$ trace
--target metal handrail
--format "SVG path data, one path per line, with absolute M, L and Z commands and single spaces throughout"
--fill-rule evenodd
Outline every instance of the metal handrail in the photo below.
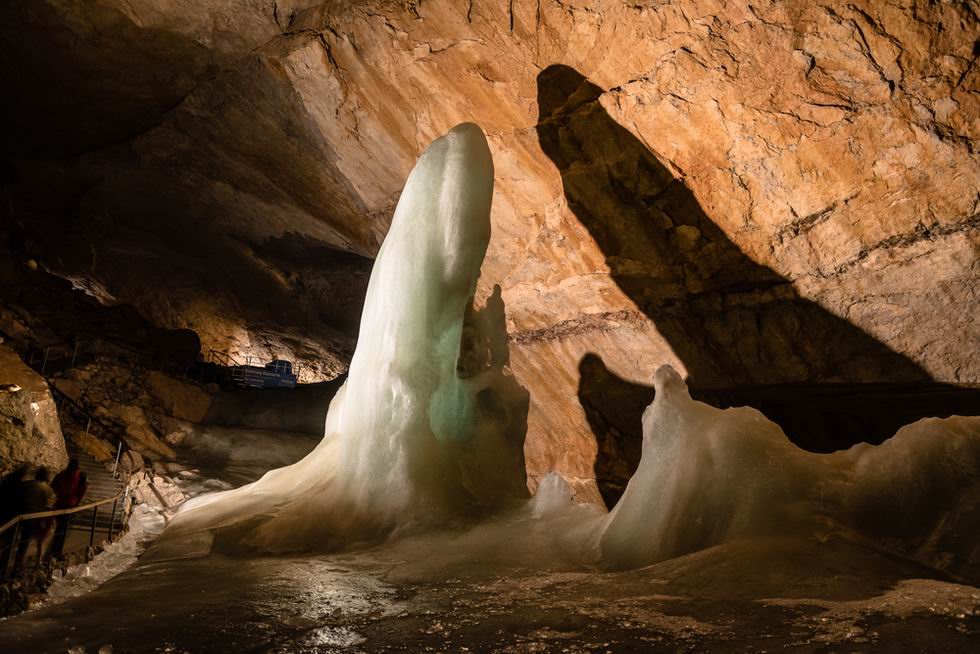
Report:
M 230 368 L 236 366 L 244 365 L 233 356 L 226 352 L 218 351 L 212 348 L 209 348 L 208 355 L 208 361 L 214 363 Z
M 88 546 L 89 550 L 94 546 L 95 534 L 98 529 L 98 508 L 105 504 L 112 503 L 112 511 L 107 532 L 109 542 L 112 542 L 115 531 L 117 508 L 122 497 L 122 510 L 123 530 L 125 525 L 126 501 L 129 492 L 128 488 L 123 488 L 113 496 L 105 498 L 70 508 L 23 514 L 14 517 L 0 527 L 0 539 L 10 541 L 2 549 L 4 553 L 0 567 L 0 580 L 6 579 L 18 565 L 18 556 L 22 546 L 20 541 L 23 537 L 21 523 L 33 520 L 63 516 L 68 516 L 64 529 L 70 529 L 71 515 L 92 509 L 92 520 L 89 529 L 89 539 Z M 58 557 L 64 553 L 62 541 L 58 551 L 53 554 Z M 12 535 L 8 540 L 3 535 L 13 527 Z
M 28 344 L 28 348 L 37 352 L 56 347 L 62 347 L 68 350 L 76 349 L 80 346 L 84 347 L 91 343 L 105 343 L 112 346 L 129 352 L 133 354 L 144 356 L 149 358 L 155 356 L 155 352 L 141 349 L 119 341 L 102 336 L 96 337 L 86 337 L 78 338 L 68 341 L 55 341 L 45 344 Z M 162 358 L 173 358 L 165 356 Z
M 59 509 L 35 513 L 21 514 L 12 518 L 6 523 L 0 527 L 0 536 L 8 529 L 20 522 L 48 517 L 54 517 L 62 515 L 67 515 L 97 507 L 110 502 L 116 501 L 126 493 L 127 488 L 122 488 L 116 495 L 85 504 L 70 508 L 64 509 Z
M 178 359 L 170 355 L 151 350 L 146 350 L 103 336 L 98 337 L 82 337 L 67 341 L 54 341 L 47 344 L 28 343 L 25 348 L 22 357 L 30 366 L 34 368 L 34 358 L 36 354 L 42 355 L 40 371 L 43 375 L 49 362 L 48 353 L 52 348 L 60 348 L 67 354 L 58 361 L 70 360 L 69 368 L 75 367 L 76 359 L 80 356 L 93 356 L 98 359 L 100 352 L 100 345 L 105 344 L 103 354 L 114 358 L 119 362 L 125 364 L 132 354 L 132 367 L 136 366 L 140 358 L 156 362 L 156 367 L 163 369 L 163 364 L 168 364 L 175 369 L 182 369 L 186 373 L 187 364 L 184 360 Z M 86 355 L 83 351 L 94 343 L 94 355 L 90 354 Z M 113 348 L 129 354 L 125 355 L 110 354 Z M 202 360 L 200 352 L 197 360 Z

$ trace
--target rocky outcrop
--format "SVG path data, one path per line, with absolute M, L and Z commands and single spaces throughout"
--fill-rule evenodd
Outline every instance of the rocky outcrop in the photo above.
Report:
M 367 273 L 408 170 L 427 143 L 458 122 L 471 119 L 487 130 L 497 170 L 493 231 L 479 294 L 500 283 L 508 311 L 512 368 L 532 394 L 526 455 L 532 478 L 555 467 L 594 497 L 596 442 L 578 397 L 583 381 L 579 363 L 591 352 L 622 379 L 642 381 L 663 362 L 686 372 L 694 388 L 802 381 L 980 381 L 977 322 L 980 167 L 976 155 L 979 21 L 970 3 L 784 2 L 569 2 L 563 1 L 204 3 L 195 10 L 154 0 L 103 0 L 90 11 L 52 1 L 8 4 L 3 12 L 4 71 L 16 75 L 10 153 L 18 180 L 9 187 L 13 210 L 40 262 L 108 301 L 128 301 L 161 326 L 193 328 L 207 347 L 263 357 L 273 353 L 304 362 L 307 381 L 333 377 L 349 354 Z
M 150 394 L 160 406 L 165 414 L 173 418 L 194 422 L 201 422 L 207 414 L 212 401 L 212 395 L 200 387 L 170 377 L 158 371 L 150 371 L 147 376 L 147 381 Z
M 101 359 L 57 374 L 53 381 L 55 388 L 97 421 L 99 432 L 91 431 L 92 424 L 69 412 L 70 425 L 65 426 L 70 438 L 86 451 L 102 461 L 113 461 L 116 455 L 117 437 L 122 439 L 131 452 L 119 461 L 125 471 L 136 471 L 148 461 L 171 461 L 177 456 L 172 445 L 179 441 L 188 423 L 200 422 L 206 415 L 211 403 L 211 394 L 200 386 L 165 375 L 159 371 L 128 367 L 107 359 Z
M 178 486 L 171 478 L 153 473 L 149 471 L 143 471 L 130 478 L 129 485 L 135 502 L 142 504 L 147 504 L 155 509 L 162 510 L 171 509 L 180 505 L 185 500 L 185 496 Z
M 176 454 L 173 449 L 161 440 L 150 425 L 144 412 L 138 406 L 116 405 L 111 405 L 107 408 L 101 407 L 96 411 L 96 417 L 114 419 L 124 427 L 125 431 L 124 440 L 128 448 L 135 450 L 141 454 L 154 459 L 169 460 L 175 458 Z
M 15 352 L 0 344 L 0 477 L 22 465 L 43 466 L 53 471 L 60 471 L 67 465 L 68 457 L 54 400 L 43 378 L 25 365 Z

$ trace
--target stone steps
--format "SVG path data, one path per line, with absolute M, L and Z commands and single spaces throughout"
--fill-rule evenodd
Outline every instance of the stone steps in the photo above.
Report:
M 94 501 L 115 495 L 122 487 L 121 482 L 113 477 L 106 466 L 84 451 L 75 444 L 69 440 L 67 447 L 69 455 L 78 458 L 80 469 L 87 475 L 88 489 L 83 502 Z
M 104 465 L 69 440 L 66 445 L 69 455 L 77 458 L 79 462 L 79 468 L 86 474 L 88 487 L 81 503 L 88 503 L 115 496 L 123 487 L 121 482 L 113 477 Z M 78 529 L 91 527 L 93 516 L 97 514 L 94 508 L 73 514 L 72 521 L 72 527 Z M 100 530 L 108 529 L 112 516 L 112 506 L 111 503 L 98 507 L 95 529 Z M 119 512 L 122 506 L 117 506 L 117 513 L 116 520 L 119 521 Z

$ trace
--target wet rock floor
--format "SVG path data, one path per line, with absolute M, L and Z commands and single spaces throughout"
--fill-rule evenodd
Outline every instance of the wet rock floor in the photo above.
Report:
M 195 559 L 143 563 L 113 579 L 90 594 L 0 622 L 0 651 L 7 652 L 124 652 L 250 652 L 275 654 L 347 652 L 664 652 L 692 651 L 809 652 L 814 651 L 975 652 L 980 630 L 980 588 L 937 578 L 937 574 L 840 543 L 742 541 L 635 571 L 604 572 L 569 566 L 501 566 L 499 562 L 462 555 L 421 559 L 424 542 L 335 556 L 238 558 L 216 555 Z

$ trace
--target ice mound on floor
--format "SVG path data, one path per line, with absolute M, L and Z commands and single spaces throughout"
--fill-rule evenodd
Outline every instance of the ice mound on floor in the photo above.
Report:
M 527 494 L 523 454 L 528 395 L 507 372 L 507 339 L 499 288 L 478 312 L 471 305 L 490 234 L 493 164 L 486 140 L 478 125 L 462 124 L 431 144 L 410 174 L 371 274 L 355 355 L 347 379 L 329 407 L 323 440 L 308 456 L 293 465 L 268 472 L 261 480 L 239 489 L 198 498 L 185 504 L 161 540 L 196 536 L 200 542 L 262 550 L 334 549 L 381 536 L 399 527 L 438 522 L 490 508 Z
M 905 427 L 879 447 L 863 444 L 833 454 L 814 454 L 795 447 L 777 425 L 749 407 L 720 410 L 692 399 L 678 373 L 666 365 L 655 374 L 656 398 L 643 414 L 642 460 L 619 502 L 598 528 L 598 545 L 603 565 L 624 569 L 643 566 L 741 538 L 776 536 L 805 537 L 842 536 L 975 578 L 980 567 L 980 418 L 925 419 Z

